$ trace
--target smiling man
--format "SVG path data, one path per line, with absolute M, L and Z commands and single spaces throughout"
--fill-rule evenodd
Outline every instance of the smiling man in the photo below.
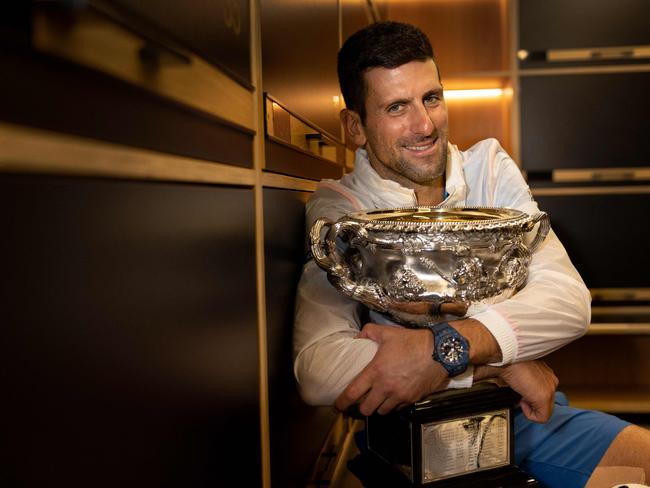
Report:
M 365 146 L 371 165 L 381 177 L 396 181 L 406 187 L 415 189 L 419 203 L 439 202 L 443 199 L 439 191 L 443 186 L 447 157 L 448 130 L 446 106 L 443 97 L 443 90 L 434 61 L 429 59 L 422 61 L 413 61 L 392 69 L 376 68 L 366 73 L 367 94 L 365 120 L 356 122 L 354 113 L 348 112 L 346 118 L 351 124 L 353 140 L 358 146 Z M 405 79 L 414 80 L 408 84 L 403 83 Z
M 387 413 L 440 389 L 468 387 L 482 378 L 499 377 L 522 396 L 521 410 L 515 418 L 516 462 L 548 486 L 583 487 L 596 465 L 643 466 L 650 479 L 650 436 L 647 431 L 605 414 L 569 408 L 563 394 L 555 394 L 557 378 L 539 358 L 584 334 L 590 322 L 590 294 L 552 230 L 532 258 L 526 286 L 511 298 L 497 304 L 471 306 L 464 317 L 426 329 L 405 329 L 342 295 L 328 281 L 325 273 L 311 260 L 305 265 L 298 290 L 294 336 L 295 372 L 304 400 L 315 405 L 335 405 L 342 410 L 357 402 L 362 414 Z M 447 113 L 442 82 L 429 41 L 420 30 L 411 25 L 389 22 L 374 24 L 350 37 L 339 52 L 337 73 L 347 107 L 340 116 L 348 138 L 358 146 L 354 171 L 339 180 L 323 180 L 307 205 L 307 228 L 320 216 L 335 220 L 351 211 L 420 205 L 511 207 L 535 215 L 539 210 L 517 166 L 494 139 L 481 141 L 465 152 L 449 143 Z M 469 350 L 460 363 L 451 365 L 434 352 L 441 330 Z

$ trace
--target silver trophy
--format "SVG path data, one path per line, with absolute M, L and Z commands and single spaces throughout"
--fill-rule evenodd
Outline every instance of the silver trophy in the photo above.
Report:
M 462 208 L 419 206 L 405 208 L 372 210 L 347 214 L 336 222 L 323 218 L 316 220 L 310 231 L 311 251 L 317 264 L 327 272 L 329 280 L 339 291 L 372 309 L 387 315 L 397 322 L 409 326 L 421 326 L 442 321 L 451 316 L 464 316 L 471 304 L 492 303 L 511 297 L 525 282 L 531 257 L 551 229 L 547 213 L 540 212 L 533 216 L 517 210 L 506 208 L 466 207 Z M 527 235 L 539 223 L 536 234 L 528 240 Z
M 405 208 L 372 210 L 347 214 L 336 222 L 323 218 L 316 220 L 310 231 L 311 252 L 319 266 L 326 270 L 330 282 L 344 294 L 406 326 L 419 327 L 466 315 L 470 306 L 493 303 L 510 297 L 525 284 L 532 255 L 544 240 L 550 229 L 549 217 L 543 211 L 532 216 L 520 211 L 506 208 L 464 207 L 460 208 L 419 206 Z M 515 406 L 518 396 L 510 389 L 480 383 L 467 390 L 451 390 L 434 394 L 400 411 L 366 418 L 367 446 L 370 458 L 359 456 L 361 465 L 380 460 L 380 466 L 362 467 L 357 474 L 367 487 L 407 486 L 482 487 L 536 487 L 539 483 L 514 465 L 513 423 Z M 364 473 L 380 473 L 376 479 L 364 479 Z M 391 473 L 397 473 L 400 479 L 391 480 Z M 382 473 L 382 466 L 390 467 L 390 472 Z

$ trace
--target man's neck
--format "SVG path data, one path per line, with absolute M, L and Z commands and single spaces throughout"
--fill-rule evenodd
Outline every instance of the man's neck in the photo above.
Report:
M 394 181 L 406 188 L 412 189 L 416 195 L 417 204 L 430 206 L 437 205 L 444 200 L 445 188 L 445 177 L 444 173 L 440 176 L 433 180 L 424 184 L 417 183 L 410 180 L 386 166 L 381 164 L 375 163 L 371 157 L 369 157 L 370 164 L 376 172 L 381 178 Z
M 422 186 L 418 185 L 418 187 L 414 188 L 418 205 L 433 206 L 440 204 L 444 199 L 445 186 L 444 183 L 444 175 L 439 177 L 435 184 L 428 186 Z

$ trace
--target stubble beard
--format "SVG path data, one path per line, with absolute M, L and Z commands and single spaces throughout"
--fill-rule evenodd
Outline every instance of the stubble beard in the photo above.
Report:
M 408 188 L 413 188 L 413 185 L 427 186 L 433 183 L 444 174 L 446 169 L 448 150 L 446 134 L 439 133 L 434 136 L 420 138 L 416 141 L 398 140 L 393 146 L 383 145 L 381 140 L 369 138 L 365 146 L 371 164 L 382 178 L 393 180 Z M 401 152 L 402 147 L 423 142 L 427 139 L 434 140 L 439 137 L 439 151 L 431 157 L 435 159 L 426 160 L 414 158 L 410 159 L 404 156 Z M 375 147 L 383 150 L 375 152 Z M 384 158 L 379 157 L 383 152 Z
M 434 155 L 435 161 L 423 163 L 422 161 L 412 160 L 405 157 L 398 153 L 396 158 L 395 171 L 404 177 L 413 182 L 420 185 L 426 185 L 431 183 L 443 175 L 446 169 L 448 150 L 446 138 L 438 136 L 440 145 L 438 154 Z

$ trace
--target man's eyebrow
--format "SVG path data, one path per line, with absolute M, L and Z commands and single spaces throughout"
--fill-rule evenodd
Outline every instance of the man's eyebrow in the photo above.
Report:
M 394 104 L 405 104 L 409 103 L 414 99 L 410 98 L 402 98 L 398 99 L 393 99 L 388 101 L 385 105 L 387 107 Z
M 414 98 L 399 98 L 390 100 L 383 105 L 384 107 L 388 107 L 395 104 L 407 104 L 412 102 Z M 422 98 L 425 98 L 432 95 L 440 96 L 443 92 L 443 87 L 438 87 L 427 91 Z
M 443 91 L 443 88 L 441 87 L 433 89 L 432 89 L 428 91 L 424 94 L 424 98 L 425 97 L 432 95 L 442 95 Z

